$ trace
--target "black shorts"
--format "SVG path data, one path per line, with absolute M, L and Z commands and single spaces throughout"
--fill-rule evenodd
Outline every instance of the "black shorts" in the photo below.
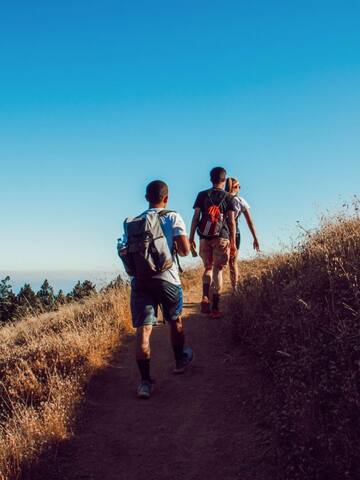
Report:
M 131 285 L 131 310 L 133 327 L 138 328 L 145 325 L 153 325 L 157 323 L 157 315 L 158 307 L 161 306 L 163 312 L 163 316 L 166 321 L 175 321 L 181 315 L 183 304 L 183 293 L 181 285 L 176 285 L 164 280 L 159 279 L 139 280 L 133 279 Z

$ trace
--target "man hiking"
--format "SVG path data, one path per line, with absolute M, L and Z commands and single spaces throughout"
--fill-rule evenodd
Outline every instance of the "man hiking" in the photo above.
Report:
M 149 203 L 149 208 L 138 217 L 126 219 L 124 223 L 124 238 L 118 242 L 118 253 L 124 264 L 126 270 L 131 277 L 131 309 L 133 326 L 136 330 L 136 360 L 140 372 L 141 380 L 137 390 L 138 398 L 149 398 L 154 386 L 154 382 L 150 374 L 150 338 L 153 326 L 158 322 L 156 318 L 159 305 L 162 310 L 164 319 L 170 324 L 170 337 L 175 359 L 174 373 L 183 373 L 188 365 L 193 359 L 193 353 L 190 347 L 184 348 L 185 336 L 181 317 L 183 302 L 183 295 L 178 268 L 174 260 L 175 253 L 185 257 L 190 251 L 190 246 L 184 222 L 181 216 L 177 213 L 166 209 L 168 201 L 168 186 L 162 180 L 155 180 L 147 185 L 145 198 Z
M 230 270 L 230 278 L 233 289 L 235 292 L 238 284 L 238 263 L 237 258 L 241 239 L 239 225 L 239 219 L 242 213 L 243 213 L 250 231 L 253 237 L 253 246 L 254 250 L 258 251 L 260 250 L 259 243 L 253 221 L 250 212 L 250 207 L 244 198 L 239 196 L 240 184 L 238 180 L 233 177 L 227 178 L 225 190 L 232 196 L 235 209 L 236 233 L 236 251 L 230 254 L 229 264 Z
M 230 252 L 236 254 L 236 238 L 235 209 L 232 198 L 228 193 L 224 191 L 226 180 L 226 170 L 221 167 L 214 167 L 210 173 L 210 179 L 213 187 L 199 193 L 193 206 L 194 210 L 189 240 L 193 249 L 197 249 L 194 238 L 196 230 L 200 238 L 200 255 L 204 264 L 203 285 L 203 292 L 201 304 L 201 312 L 210 314 L 214 318 L 220 318 L 222 314 L 219 309 L 220 297 L 222 286 L 222 270 L 228 265 Z M 212 291 L 212 304 L 210 307 L 210 288 Z

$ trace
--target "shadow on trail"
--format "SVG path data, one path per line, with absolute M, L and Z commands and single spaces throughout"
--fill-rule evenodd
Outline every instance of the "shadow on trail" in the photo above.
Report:
M 135 392 L 139 376 L 134 358 L 134 346 L 133 337 L 126 338 L 111 359 L 106 367 L 92 377 L 86 390 L 85 400 L 75 425 L 73 438 L 59 446 L 56 452 L 42 458 L 37 472 L 23 476 L 23 480 L 143 480 L 174 480 L 227 479 L 258 480 L 276 478 L 271 434 L 266 420 L 267 414 L 260 405 L 265 384 L 260 372 L 253 364 L 253 360 L 233 349 L 223 336 L 224 332 L 219 322 L 196 314 L 194 303 L 186 303 L 185 307 L 187 343 L 195 350 L 195 362 L 185 375 L 172 375 L 173 359 L 167 326 L 161 325 L 154 329 L 152 340 L 152 374 L 156 380 L 156 389 L 150 400 L 137 400 Z

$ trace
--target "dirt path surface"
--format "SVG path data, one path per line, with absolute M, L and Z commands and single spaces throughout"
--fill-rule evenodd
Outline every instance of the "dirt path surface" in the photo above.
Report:
M 31 480 L 125 480 L 213 479 L 272 480 L 276 478 L 275 456 L 264 396 L 270 387 L 263 372 L 249 355 L 232 346 L 223 321 L 214 320 L 198 314 L 198 306 L 189 302 L 185 307 L 186 343 L 194 348 L 195 362 L 185 375 L 172 375 L 173 359 L 166 325 L 155 328 L 152 339 L 152 374 L 156 379 L 156 389 L 150 400 L 138 400 L 134 394 L 139 377 L 134 360 L 134 349 L 133 338 L 122 345 L 111 360 L 109 366 L 92 378 L 86 393 L 85 403 L 72 440 L 59 447 L 56 457 L 50 461 L 43 472 L 31 475 Z M 191 302 L 198 300 L 198 295 L 188 296 L 187 300 Z

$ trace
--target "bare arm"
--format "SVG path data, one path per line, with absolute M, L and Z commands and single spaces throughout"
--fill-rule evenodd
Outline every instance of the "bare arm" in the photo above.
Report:
M 256 232 L 254 224 L 252 220 L 249 210 L 245 210 L 244 213 L 245 218 L 249 229 L 253 237 L 253 246 L 256 251 L 259 251 L 260 249 L 259 243 L 258 241 Z
M 191 245 L 192 244 L 193 244 L 195 248 L 195 239 L 194 241 L 196 229 L 198 225 L 200 217 L 201 209 L 199 208 L 195 208 L 194 213 L 192 220 L 189 239 Z
M 190 252 L 190 243 L 188 237 L 185 235 L 181 235 L 174 238 L 174 242 L 176 251 L 180 256 L 187 256 Z
M 236 250 L 236 229 L 235 212 L 233 211 L 228 211 L 227 215 L 227 219 L 229 227 L 230 233 L 230 240 L 231 248 L 233 249 L 235 248 Z

